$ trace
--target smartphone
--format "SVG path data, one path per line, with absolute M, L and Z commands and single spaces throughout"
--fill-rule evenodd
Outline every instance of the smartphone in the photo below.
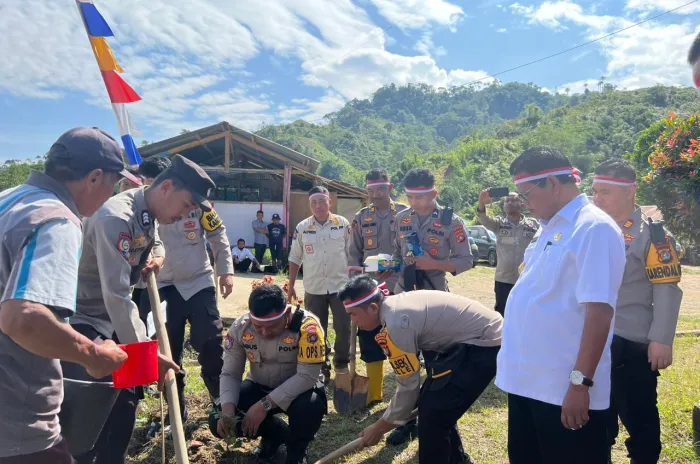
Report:
M 490 198 L 500 198 L 509 195 L 510 191 L 511 190 L 507 187 L 495 187 L 488 190 Z

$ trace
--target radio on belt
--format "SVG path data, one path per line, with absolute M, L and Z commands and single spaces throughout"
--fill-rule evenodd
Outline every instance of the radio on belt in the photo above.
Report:
M 380 255 L 368 257 L 364 262 L 364 272 L 369 272 L 400 271 L 401 265 L 401 260 L 399 259 L 392 260 L 392 256 L 388 254 L 378 254 Z

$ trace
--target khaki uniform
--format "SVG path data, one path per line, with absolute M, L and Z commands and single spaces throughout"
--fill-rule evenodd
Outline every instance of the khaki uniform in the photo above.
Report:
M 482 225 L 497 235 L 497 261 L 495 281 L 511 284 L 515 284 L 519 275 L 518 268 L 523 261 L 525 250 L 539 228 L 539 224 L 535 219 L 522 217 L 516 225 L 510 222 L 507 217 L 491 217 L 485 212 L 478 211 L 478 218 Z
M 350 245 L 348 249 L 349 261 L 351 266 L 362 265 L 368 257 L 383 254 L 393 255 L 396 232 L 394 225 L 397 214 L 409 208 L 406 204 L 391 201 L 389 212 L 381 212 L 372 205 L 361 209 L 355 216 L 352 225 L 352 231 Z M 386 279 L 387 287 L 393 291 L 399 278 L 398 273 L 393 273 Z
M 111 198 L 91 217 L 84 219 L 84 234 L 82 255 L 80 260 L 76 315 L 70 319 L 71 325 L 84 324 L 89 325 L 105 338 L 111 339 L 115 331 L 120 343 L 126 344 L 149 340 L 144 323 L 140 320 L 137 306 L 130 298 L 130 287 L 138 282 L 141 271 L 151 252 L 154 257 L 164 257 L 164 249 L 158 238 L 155 220 L 147 210 L 144 193 L 145 188 L 127 190 Z
M 443 224 L 443 207 L 438 205 L 430 216 L 421 224 L 418 216 L 412 208 L 407 209 L 397 214 L 394 226 L 396 234 L 393 257 L 404 259 L 409 251 L 406 241 L 404 240 L 405 236 L 413 232 L 417 233 L 420 239 L 423 253 L 437 260 L 455 262 L 457 275 L 473 267 L 473 258 L 462 219 L 458 216 L 453 214 L 448 224 Z M 445 272 L 431 270 L 424 271 L 436 290 L 448 290 Z M 403 274 L 399 278 L 394 293 L 404 292 Z M 426 289 L 432 289 L 428 283 Z

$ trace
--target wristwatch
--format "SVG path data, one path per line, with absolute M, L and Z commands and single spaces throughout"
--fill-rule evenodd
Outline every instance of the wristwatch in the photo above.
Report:
M 592 380 L 586 377 L 578 370 L 573 370 L 570 374 L 569 380 L 572 385 L 579 386 L 583 385 L 587 387 L 591 387 L 595 384 Z
M 262 405 L 265 412 L 269 412 L 273 407 L 272 408 L 272 404 L 267 396 L 266 396 L 261 399 L 261 401 Z

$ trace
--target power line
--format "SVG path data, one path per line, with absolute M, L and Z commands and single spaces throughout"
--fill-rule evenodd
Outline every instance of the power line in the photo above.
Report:
M 523 64 L 492 74 L 488 75 L 465 84 L 453 86 L 450 88 L 466 87 L 494 77 L 498 76 L 536 64 L 600 41 L 651 21 L 663 16 L 674 12 L 690 5 L 696 3 L 700 0 L 693 0 L 689 2 L 672 9 L 663 12 L 651 17 L 610 33 L 553 54 Z M 406 103 L 422 97 L 420 96 L 386 104 L 375 110 L 380 110 L 386 107 L 391 107 L 397 104 Z M 318 122 L 323 121 L 323 117 L 310 122 Z

